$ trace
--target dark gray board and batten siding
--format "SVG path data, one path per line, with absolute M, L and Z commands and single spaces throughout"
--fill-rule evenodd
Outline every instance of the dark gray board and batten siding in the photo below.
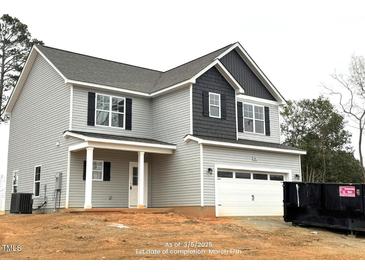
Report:
M 276 101 L 276 100 L 259 79 L 252 71 L 237 52 L 236 50 L 232 50 L 232 51 L 221 58 L 220 60 L 226 68 L 243 88 L 245 92 L 245 95 L 269 100 Z
M 235 91 L 214 66 L 197 79 L 195 84 L 193 86 L 193 134 L 196 135 L 229 139 L 236 139 L 236 129 L 235 106 Z M 210 92 L 221 94 L 222 114 L 225 113 L 220 119 L 218 118 L 209 117 L 209 110 L 207 115 L 204 114 L 205 109 L 203 99 Z

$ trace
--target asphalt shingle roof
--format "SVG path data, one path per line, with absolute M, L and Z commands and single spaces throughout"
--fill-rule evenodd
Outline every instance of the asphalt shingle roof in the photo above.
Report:
M 167 145 L 176 145 L 171 143 L 163 142 L 158 140 L 145 138 L 139 138 L 135 137 L 125 136 L 110 134 L 105 134 L 90 132 L 78 131 L 72 130 L 68 130 L 64 132 L 68 132 L 78 134 L 83 136 L 88 137 L 96 138 L 113 140 L 124 141 L 137 142 L 154 144 Z
M 243 139 L 234 140 L 228 139 L 210 137 L 198 135 L 192 135 L 195 137 L 205 140 L 222 142 L 226 142 L 230 143 L 247 145 L 265 147 L 290 150 L 300 151 L 304 151 L 304 150 L 286 145 L 282 144 L 274 143 L 259 141 Z
M 164 72 L 140 67 L 108 60 L 72 52 L 45 46 L 36 45 L 37 47 L 53 64 L 67 79 L 72 80 L 96 84 L 142 92 L 149 94 L 153 92 L 182 82 L 191 78 L 215 60 L 215 58 L 228 49 L 233 44 L 231 44 L 179 66 Z

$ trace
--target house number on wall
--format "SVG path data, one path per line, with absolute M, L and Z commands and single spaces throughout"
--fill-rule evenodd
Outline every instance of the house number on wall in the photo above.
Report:
M 257 161 L 256 155 L 255 157 L 254 155 L 251 157 L 252 161 Z

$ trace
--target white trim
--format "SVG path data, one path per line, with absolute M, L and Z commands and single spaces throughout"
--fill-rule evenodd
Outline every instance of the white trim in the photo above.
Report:
M 34 48 L 47 62 L 63 79 L 65 82 L 66 84 L 67 79 L 57 68 L 41 51 L 41 49 L 40 51 L 36 45 L 35 44 Z
M 214 164 L 214 179 L 215 199 L 215 214 L 217 218 L 217 211 L 218 203 L 217 205 L 218 200 L 217 183 L 217 179 L 218 169 L 224 169 L 243 170 L 252 172 L 256 171 L 261 172 L 266 172 L 271 173 L 269 172 L 278 173 L 282 173 L 286 175 L 286 179 L 284 180 L 290 180 L 291 177 L 292 179 L 292 172 L 291 170 L 262 167 L 258 167 L 246 165 L 239 165 L 221 164 L 218 163 Z
M 73 151 L 78 151 L 84 149 L 85 149 L 89 146 L 88 143 L 89 142 L 83 142 L 78 144 L 72 145 L 69 146 L 68 151 L 72 152 Z
M 191 135 L 192 133 L 193 135 L 193 86 L 191 83 L 189 91 L 190 95 L 190 130 L 189 130 Z
M 95 93 L 95 108 L 94 115 L 95 127 L 102 127 L 115 128 L 125 130 L 126 116 L 126 98 L 124 97 L 112 95 L 109 95 L 101 93 Z M 97 109 L 97 99 L 98 95 L 106 97 L 109 97 L 109 110 L 107 110 Z M 100 125 L 96 123 L 97 121 L 97 111 L 107 112 L 109 113 L 109 117 L 108 126 L 104 125 Z M 124 112 L 113 111 L 112 108 L 112 99 L 114 98 L 123 99 L 124 106 L 123 108 Z M 112 116 L 113 112 L 115 114 L 123 114 L 123 127 L 113 126 L 112 125 Z
M 200 176 L 201 194 L 201 207 L 204 207 L 204 166 L 203 149 L 203 144 L 198 145 L 200 146 Z
M 244 101 L 242 105 L 243 121 L 243 133 L 247 133 L 257 135 L 266 135 L 265 118 L 265 106 L 252 103 L 245 102 Z M 244 108 L 245 105 L 248 105 L 252 106 L 252 110 L 253 116 L 252 118 L 248 117 L 245 117 Z M 245 119 L 252 119 L 253 121 L 253 131 L 246 131 L 245 128 Z M 256 119 L 255 108 L 256 107 L 258 107 L 262 108 L 263 112 L 263 119 Z M 256 132 L 256 120 L 259 121 L 263 122 L 263 127 L 264 133 Z
M 87 209 L 92 208 L 92 194 L 93 182 L 92 178 L 93 170 L 94 150 L 94 147 L 87 147 L 86 150 L 86 172 L 85 183 L 84 202 L 84 208 Z
M 185 81 L 184 81 L 173 85 L 160 90 L 154 92 L 150 94 L 148 94 L 148 97 L 152 97 L 157 96 L 163 93 L 171 91 L 175 89 L 177 89 L 186 85 L 190 84 L 190 85 L 195 83 L 195 80 L 190 79 Z
M 176 150 L 176 145 L 169 145 L 155 144 L 140 142 L 129 141 L 115 140 L 99 138 L 89 137 L 79 134 L 71 132 L 66 132 L 62 135 L 65 137 L 69 136 L 72 137 L 78 138 L 83 140 L 86 142 L 94 142 L 99 143 L 116 144 L 127 145 L 143 147 L 156 148 L 168 149 L 172 150 Z
M 10 114 L 19 95 L 20 91 L 24 85 L 27 78 L 30 72 L 32 65 L 36 59 L 37 55 L 37 51 L 33 47 L 26 61 L 22 71 L 14 88 L 11 94 L 5 109 L 5 114 Z
M 243 88 L 236 80 L 231 74 L 218 59 L 217 62 L 215 66 L 218 70 L 224 77 L 235 89 L 236 93 L 240 94 L 244 94 L 245 92 Z
M 213 67 L 216 67 L 223 77 L 228 81 L 231 86 L 235 89 L 236 93 L 240 94 L 244 93 L 244 89 L 241 86 L 235 79 L 228 71 L 221 62 L 217 59 L 203 69 L 194 76 L 191 79 L 192 83 L 195 83 L 197 79 L 198 78 L 206 72 Z
M 69 130 L 72 130 L 72 126 L 73 122 L 72 123 L 73 113 L 73 94 L 74 94 L 73 90 L 73 86 L 71 83 L 70 88 L 70 103 L 69 112 L 70 110 L 69 117 Z
M 263 147 L 259 146 L 242 144 L 232 143 L 217 141 L 206 140 L 193 136 L 187 135 L 184 139 L 185 142 L 192 140 L 198 142 L 198 144 L 204 144 L 216 146 L 227 147 L 238 148 L 255 150 L 264 151 L 274 152 L 292 154 L 298 154 L 305 155 L 307 151 L 300 151 L 288 149 L 275 148 L 267 147 Z
M 67 175 L 66 182 L 66 192 L 65 203 L 65 207 L 66 209 L 69 208 L 69 201 L 70 183 L 70 177 L 71 159 L 71 152 L 69 149 L 68 153 L 67 162 L 67 169 L 66 173 Z
M 66 83 L 72 84 L 80 86 L 89 87 L 100 89 L 115 91 L 141 96 L 145 97 L 149 97 L 151 96 L 150 94 L 138 91 L 131 90 L 120 88 L 113 87 L 104 85 L 91 83 L 79 81 L 72 80 L 66 79 L 65 82 Z
M 277 99 L 279 103 L 283 104 L 287 103 L 283 97 L 273 84 L 270 81 L 263 72 L 258 66 L 247 52 L 242 46 L 239 42 L 237 42 L 234 44 L 228 49 L 217 57 L 216 59 L 220 59 L 234 49 L 239 49 L 238 52 L 245 61 L 246 58 L 248 64 L 256 75 L 261 81 L 271 92 L 273 96 Z
M 240 94 L 236 96 L 239 102 L 245 102 L 247 100 L 255 102 L 262 103 L 266 105 L 273 105 L 277 106 L 284 105 L 282 104 L 281 104 L 276 101 L 268 100 L 269 99 L 264 99 L 256 97 L 249 96 L 242 94 Z
M 221 94 L 214 92 L 209 92 L 208 100 L 209 112 L 209 117 L 214 118 L 222 119 L 221 118 Z M 211 104 L 210 99 L 211 95 L 213 96 L 217 96 L 219 97 L 218 101 L 219 103 L 218 105 L 212 104 Z M 219 107 L 219 111 L 218 116 L 215 116 L 211 114 L 211 105 L 214 107 Z
M 92 180 L 96 182 L 103 182 L 104 180 L 103 181 L 104 177 L 104 160 L 95 160 L 94 158 L 93 162 L 92 173 Z M 101 161 L 101 167 L 102 165 L 101 172 L 101 179 L 97 179 L 93 178 L 94 171 L 100 172 L 100 170 L 95 170 L 94 167 L 94 162 L 98 162 L 100 163 Z
M 42 165 L 36 165 L 34 166 L 33 181 L 33 191 L 34 197 L 40 197 L 41 189 L 41 179 L 42 169 Z M 36 170 L 37 167 L 40 167 L 40 180 L 38 181 L 35 180 Z M 36 182 L 39 182 L 39 192 L 37 196 L 35 193 L 35 186 Z

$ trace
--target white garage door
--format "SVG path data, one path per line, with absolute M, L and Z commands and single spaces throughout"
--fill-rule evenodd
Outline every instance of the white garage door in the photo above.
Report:
M 223 170 L 218 170 L 216 186 L 216 216 L 283 216 L 283 193 L 282 182 L 284 179 L 285 174 L 245 171 Z

